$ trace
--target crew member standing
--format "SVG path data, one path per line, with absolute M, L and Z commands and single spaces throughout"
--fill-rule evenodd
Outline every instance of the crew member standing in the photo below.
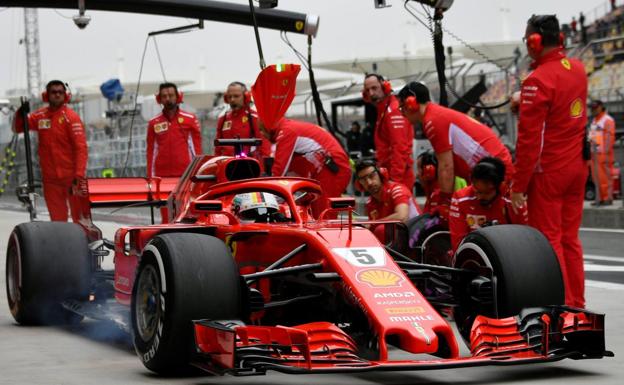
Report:
M 411 82 L 400 91 L 398 96 L 401 110 L 411 124 L 421 123 L 426 137 L 431 143 L 437 159 L 437 175 L 438 185 L 440 189 L 438 206 L 442 217 L 446 215 L 454 189 L 456 175 L 466 180 L 470 180 L 471 169 L 484 157 L 496 157 L 502 160 L 505 165 L 507 172 L 504 178 L 509 179 L 513 171 L 511 156 L 507 149 L 491 129 L 462 113 L 431 102 L 428 88 L 424 84 L 417 82 Z
M 157 102 L 163 106 L 162 112 L 149 121 L 147 131 L 147 177 L 180 177 L 184 172 L 194 157 L 202 152 L 201 141 L 201 133 L 199 121 L 194 114 L 182 110 L 179 106 L 183 100 L 183 95 L 174 83 L 162 83 L 159 87 L 159 92 L 156 96 Z
M 42 95 L 42 100 L 48 103 L 48 107 L 43 107 L 28 115 L 29 130 L 38 131 L 39 143 L 38 153 L 41 171 L 44 197 L 52 221 L 61 221 L 66 222 L 68 218 L 68 200 L 73 222 L 79 221 L 79 209 L 70 198 L 70 191 L 73 184 L 78 185 L 83 181 L 86 175 L 86 169 L 88 157 L 88 151 L 83 124 L 78 114 L 66 105 L 72 98 L 65 85 L 61 80 L 52 80 L 46 86 L 46 90 Z M 14 122 L 14 131 L 23 132 L 23 122 L 21 110 L 18 110 Z
M 598 100 L 592 102 L 591 107 L 593 119 L 590 128 L 589 137 L 591 144 L 591 170 L 592 178 L 596 187 L 596 201 L 591 205 L 611 205 L 613 202 L 613 182 L 612 169 L 614 161 L 614 156 L 613 147 L 615 139 L 615 120 L 607 113 L 602 101 Z
M 374 133 L 374 141 L 378 166 L 388 169 L 390 180 L 403 184 L 412 190 L 415 180 L 413 169 L 412 149 L 414 133 L 412 125 L 402 116 L 397 99 L 392 93 L 391 84 L 380 75 L 376 74 L 367 74 L 364 81 L 363 97 L 365 102 L 373 103 L 376 107 L 377 117 Z
M 220 117 L 217 124 L 217 128 L 216 139 L 235 139 L 258 138 L 263 139 L 259 130 L 257 114 L 251 107 L 251 94 L 244 83 L 236 81 L 229 84 L 224 97 L 225 102 L 229 104 L 230 110 Z M 262 146 L 254 147 L 245 146 L 243 150 L 246 154 L 259 160 L 261 165 L 263 164 L 263 159 L 271 155 L 271 145 L 267 140 L 263 140 Z M 215 148 L 215 155 L 234 156 L 234 148 L 229 146 L 219 146 Z
M 480 160 L 472 170 L 472 184 L 455 192 L 452 199 L 449 216 L 449 227 L 453 250 L 456 251 L 460 243 L 468 233 L 485 225 L 502 224 L 521 224 L 526 225 L 528 221 L 528 214 L 525 205 L 514 211 L 510 199 L 505 195 L 508 191 L 503 185 L 505 174 L 505 165 L 499 158 L 487 157 Z
M 346 133 L 347 143 L 347 148 L 349 152 L 349 156 L 351 153 L 358 152 L 361 154 L 362 148 L 361 127 L 358 121 L 353 121 L 351 124 L 351 130 Z
M 319 214 L 330 205 L 327 198 L 334 197 L 340 197 L 347 187 L 351 178 L 351 169 L 347 155 L 337 140 L 328 132 L 322 128 L 311 123 L 283 118 L 273 127 L 266 127 L 261 123 L 260 128 L 263 135 L 270 141 L 275 144 L 275 151 L 274 162 L 271 175 L 280 176 L 293 173 L 299 176 L 318 180 L 322 190 L 323 196 L 312 203 L 313 215 L 318 218 Z
M 586 104 L 588 83 L 583 64 L 578 60 L 567 58 L 561 47 L 558 21 L 555 15 L 534 15 L 528 20 L 525 36 L 528 53 L 534 60 L 532 66 L 533 70 L 523 82 L 521 88 L 515 170 L 513 178 L 511 199 L 515 207 L 520 207 L 528 198 L 529 224 L 542 232 L 550 242 L 556 252 L 562 272 L 565 288 L 565 303 L 571 306 L 584 307 L 584 284 L 583 253 L 578 234 L 581 222 L 585 187 L 588 169 L 583 158 L 583 149 L 587 117 Z

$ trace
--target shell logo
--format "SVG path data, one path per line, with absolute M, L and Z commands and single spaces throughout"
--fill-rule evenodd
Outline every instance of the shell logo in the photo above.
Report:
M 379 269 L 369 269 L 360 271 L 355 278 L 360 282 L 367 283 L 371 288 L 388 287 L 399 287 L 403 281 L 403 278 L 397 274 L 391 271 Z
M 578 98 L 574 100 L 570 106 L 570 116 L 574 118 L 577 118 L 581 116 L 583 112 L 583 104 L 580 98 Z

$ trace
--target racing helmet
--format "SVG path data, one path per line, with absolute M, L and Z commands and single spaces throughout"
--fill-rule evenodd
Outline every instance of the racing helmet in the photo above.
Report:
M 264 222 L 269 222 L 270 215 L 279 211 L 279 205 L 274 194 L 263 192 L 250 192 L 236 195 L 232 202 L 232 211 L 237 217 L 243 221 Z

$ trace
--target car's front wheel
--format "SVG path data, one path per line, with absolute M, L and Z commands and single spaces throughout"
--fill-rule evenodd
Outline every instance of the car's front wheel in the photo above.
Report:
M 198 319 L 228 320 L 241 319 L 241 295 L 240 278 L 236 264 L 222 241 L 208 235 L 184 233 L 172 233 L 156 236 L 143 250 L 133 289 L 131 315 L 134 347 L 146 368 L 161 374 L 172 374 L 186 371 L 194 349 L 194 338 L 192 321 Z
M 560 267 L 555 253 L 547 239 L 537 230 L 529 226 L 513 225 L 497 225 L 479 229 L 468 234 L 458 248 L 454 267 L 476 271 L 481 275 L 487 274 L 491 280 L 491 284 L 483 285 L 481 293 L 476 293 L 470 288 L 466 288 L 454 313 L 458 329 L 465 340 L 469 342 L 470 330 L 477 314 L 495 318 L 502 318 L 517 315 L 523 308 L 553 305 L 560 305 L 564 303 L 564 287 Z M 484 292 L 490 287 L 489 293 Z

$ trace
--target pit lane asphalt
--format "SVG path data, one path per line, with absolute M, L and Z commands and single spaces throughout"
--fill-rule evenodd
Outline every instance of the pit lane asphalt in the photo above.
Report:
M 127 335 L 106 322 L 86 321 L 77 326 L 69 328 L 47 327 L 24 327 L 16 324 L 9 312 L 5 292 L 5 252 L 9 233 L 16 224 L 29 220 L 25 213 L 0 210 L 0 284 L 2 288 L 0 295 L 0 384 L 148 384 L 153 383 L 174 384 L 288 384 L 303 382 L 307 385 L 318 384 L 492 384 L 620 384 L 624 375 L 624 272 L 624 231 L 582 229 L 581 236 L 584 246 L 587 274 L 587 300 L 589 309 L 606 313 L 606 335 L 607 349 L 615 352 L 615 358 L 577 361 L 567 360 L 554 363 L 503 367 L 486 367 L 425 371 L 296 376 L 269 372 L 267 376 L 244 377 L 207 377 L 159 378 L 147 371 L 136 356 Z M 111 239 L 119 224 L 108 222 L 98 222 L 106 237 Z M 397 355 L 392 358 L 408 358 L 407 354 Z

